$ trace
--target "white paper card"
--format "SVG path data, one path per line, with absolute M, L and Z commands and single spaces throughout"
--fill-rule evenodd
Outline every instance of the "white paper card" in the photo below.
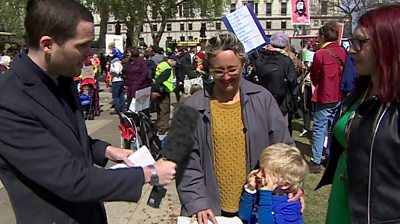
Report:
M 149 150 L 146 146 L 142 146 L 141 148 L 128 157 L 129 161 L 131 161 L 134 165 L 135 167 L 140 166 L 140 167 L 144 167 L 155 163 L 155 161 L 151 154 Z M 120 163 L 110 167 L 110 169 L 127 168 L 127 165 Z
M 229 23 L 228 27 L 231 26 L 232 30 L 236 35 L 243 45 L 245 49 L 246 53 L 248 53 L 260 46 L 266 43 L 266 41 L 264 37 L 265 35 L 264 31 L 259 29 L 260 24 L 258 27 L 259 22 L 256 17 L 253 17 L 249 7 L 245 6 L 240 8 L 231 13 L 230 13 L 225 16 L 226 20 L 223 19 L 223 21 Z
M 221 216 L 217 216 L 216 219 L 218 223 L 219 224 L 243 224 L 241 220 L 237 217 L 234 217 L 230 218 Z M 177 224 L 190 224 L 190 222 L 191 218 L 187 217 L 178 216 Z M 198 222 L 196 221 L 192 224 L 198 224 Z
M 130 111 L 137 112 L 141 111 L 145 109 L 149 108 L 150 104 L 151 91 L 151 87 L 147 87 L 149 88 L 146 88 L 136 91 L 135 96 L 135 98 L 133 98 L 129 108 Z

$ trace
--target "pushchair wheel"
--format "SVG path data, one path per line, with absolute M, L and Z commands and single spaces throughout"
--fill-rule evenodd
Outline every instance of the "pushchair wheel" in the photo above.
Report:
M 94 120 L 94 115 L 92 114 L 91 113 L 88 117 L 89 120 Z

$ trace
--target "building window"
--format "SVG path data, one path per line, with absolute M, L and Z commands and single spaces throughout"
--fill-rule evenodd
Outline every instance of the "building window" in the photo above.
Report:
M 230 6 L 230 12 L 232 12 L 236 10 L 236 4 L 234 3 L 233 2 Z
M 180 41 L 185 41 L 185 36 L 180 36 Z
M 258 14 L 258 3 L 256 3 L 253 1 L 248 1 L 247 4 L 249 4 L 251 8 L 252 8 L 254 13 L 257 14 Z
M 281 15 L 287 15 L 287 3 L 286 2 L 282 2 L 281 5 Z
M 191 5 L 187 2 L 185 2 L 181 5 L 183 5 L 183 16 L 186 17 L 190 17 L 191 15 Z
M 146 45 L 144 39 L 145 38 L 139 38 L 139 45 L 141 46 L 145 46 Z
M 282 21 L 281 24 L 281 29 L 286 29 L 287 23 L 286 21 Z
M 266 29 L 271 29 L 271 23 L 272 25 L 271 21 L 267 21 L 266 24 Z
M 144 27 L 143 24 L 140 28 L 140 32 L 144 32 Z
M 157 28 L 157 24 L 153 24 L 152 29 L 155 33 L 158 29 Z
M 168 36 L 167 39 L 167 41 L 172 41 L 174 39 L 170 36 Z
M 179 17 L 183 17 L 183 5 L 182 4 L 178 6 L 179 16 Z
M 190 23 L 188 25 L 188 30 L 193 30 L 193 25 L 194 24 Z
M 322 1 L 321 4 L 321 14 L 323 15 L 327 15 L 328 13 L 328 2 L 326 1 Z
M 271 16 L 272 14 L 272 3 L 266 3 L 266 14 L 267 16 Z
M 188 40 L 191 41 L 195 40 L 194 39 L 194 37 L 192 36 L 188 36 Z
M 180 30 L 182 31 L 186 30 L 185 29 L 184 23 L 181 23 L 180 26 Z
M 166 27 L 167 31 L 172 31 L 172 24 L 171 23 L 167 23 L 167 26 Z
M 207 28 L 206 27 L 206 23 L 202 22 L 204 23 L 201 23 L 200 33 L 200 37 L 205 38 L 206 36 L 206 32 Z
M 221 22 L 216 22 L 215 24 L 216 30 L 221 30 Z

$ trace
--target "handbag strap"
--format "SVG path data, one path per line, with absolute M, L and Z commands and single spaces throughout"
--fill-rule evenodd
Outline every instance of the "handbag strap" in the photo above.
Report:
M 343 67 L 344 65 L 344 64 L 339 57 L 334 54 L 330 49 L 326 49 L 330 55 L 334 57 L 337 62 L 339 66 Z

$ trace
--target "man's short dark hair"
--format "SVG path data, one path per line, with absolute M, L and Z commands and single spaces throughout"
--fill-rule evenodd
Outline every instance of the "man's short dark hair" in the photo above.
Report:
M 51 36 L 57 44 L 61 45 L 66 41 L 76 35 L 78 23 L 82 21 L 93 22 L 93 17 L 91 12 L 82 5 L 74 0 L 28 0 L 26 17 L 24 22 L 26 31 L 27 45 L 32 48 L 39 48 L 39 41 L 42 36 L 45 35 Z
M 162 54 L 161 48 L 158 46 L 153 46 L 151 47 L 153 51 L 153 52 L 158 54 Z

